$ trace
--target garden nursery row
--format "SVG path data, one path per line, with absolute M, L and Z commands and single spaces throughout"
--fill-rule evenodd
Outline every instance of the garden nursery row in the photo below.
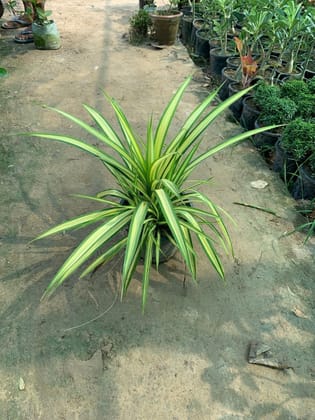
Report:
M 193 60 L 204 68 L 208 76 L 220 87 L 219 94 L 220 99 L 224 100 L 237 92 L 253 86 L 252 90 L 230 106 L 234 118 L 247 130 L 272 125 L 281 125 L 252 137 L 253 143 L 266 159 L 272 168 L 279 173 L 294 198 L 308 200 L 308 214 L 314 212 L 315 192 L 315 54 L 314 46 L 315 28 L 315 7 L 312 1 L 281 0 L 271 1 L 218 0 L 186 1 L 170 1 L 168 6 L 156 7 L 154 0 L 140 1 L 140 9 L 130 19 L 130 42 L 141 42 L 148 39 L 161 45 L 172 45 L 179 38 L 186 47 Z

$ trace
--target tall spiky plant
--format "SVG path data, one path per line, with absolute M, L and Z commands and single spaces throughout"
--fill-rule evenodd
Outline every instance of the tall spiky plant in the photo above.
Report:
M 94 196 L 80 196 L 100 204 L 103 208 L 77 217 L 61 224 L 40 235 L 37 240 L 67 230 L 83 228 L 93 224 L 97 225 L 69 256 L 53 278 L 44 295 L 48 296 L 70 276 L 92 257 L 95 252 L 101 250 L 101 254 L 83 270 L 80 277 L 92 272 L 100 265 L 105 263 L 124 249 L 121 295 L 126 293 L 140 259 L 143 258 L 142 305 L 144 309 L 147 296 L 151 266 L 154 259 L 158 268 L 162 253 L 162 238 L 166 237 L 177 247 L 193 279 L 197 277 L 196 252 L 192 237 L 197 238 L 208 261 L 222 279 L 224 271 L 217 248 L 220 244 L 228 253 L 232 250 L 231 241 L 219 208 L 203 193 L 198 190 L 198 186 L 208 180 L 201 180 L 191 185 L 187 182 L 193 171 L 208 158 L 218 152 L 268 128 L 262 128 L 239 134 L 203 152 L 199 152 L 200 137 L 213 121 L 235 101 L 248 92 L 250 88 L 244 90 L 214 107 L 209 106 L 217 95 L 218 89 L 208 95 L 206 99 L 195 108 L 175 135 L 169 137 L 169 129 L 183 94 L 191 80 L 190 76 L 181 85 L 165 108 L 154 130 L 152 118 L 148 121 L 146 139 L 142 140 L 135 132 L 119 104 L 113 99 L 106 95 L 119 123 L 121 132 L 116 132 L 107 120 L 95 109 L 87 105 L 83 106 L 96 124 L 96 128 L 73 116 L 60 110 L 54 110 L 74 123 L 112 150 L 112 154 L 72 136 L 47 133 L 34 133 L 30 135 L 71 145 L 91 154 L 101 161 L 115 178 L 118 186 L 105 190 Z

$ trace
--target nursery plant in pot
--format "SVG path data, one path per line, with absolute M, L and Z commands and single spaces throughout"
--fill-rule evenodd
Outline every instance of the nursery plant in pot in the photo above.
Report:
M 281 137 L 276 144 L 276 154 L 273 169 L 277 172 L 279 172 L 281 177 L 287 181 L 289 181 L 297 175 L 299 166 L 309 159 L 315 146 L 315 121 L 306 121 L 299 117 L 290 122 L 284 129 Z
M 245 13 L 242 28 L 238 37 L 242 39 L 243 43 L 249 47 L 254 55 L 262 56 L 265 52 L 264 46 L 261 40 L 268 35 L 270 36 L 271 27 L 270 26 L 271 22 L 272 14 L 270 10 L 264 10 L 260 5 L 254 4 L 256 5 L 251 5 Z M 268 5 L 266 9 L 270 9 Z
M 260 133 L 254 136 L 253 141 L 255 146 L 263 151 L 264 150 L 273 149 L 277 140 L 280 138 L 282 130 L 284 125 L 291 121 L 294 117 L 297 109 L 295 103 L 291 100 L 287 98 L 271 97 L 263 106 L 260 114 L 258 118 L 255 123 L 255 128 L 261 127 L 265 125 L 278 124 L 283 126 L 272 130 L 268 130 L 263 133 Z
M 311 200 L 315 199 L 315 147 L 308 160 L 305 161 L 299 168 L 299 175 L 293 187 L 292 194 L 295 199 L 300 199 Z
M 297 118 L 289 124 L 284 131 L 280 145 L 285 154 L 294 159 L 296 166 L 294 175 L 298 175 L 293 186 L 292 194 L 295 199 L 311 199 L 315 198 L 315 120 L 314 118 L 307 121 L 301 118 Z
M 285 77 L 299 78 L 301 75 L 301 71 L 297 66 L 297 62 L 300 50 L 303 43 L 303 39 L 308 30 L 308 26 L 309 22 L 307 16 L 303 11 L 303 7 L 302 3 L 291 0 L 287 0 L 278 10 L 276 18 L 277 26 L 277 41 L 280 47 L 280 53 L 278 62 L 279 64 L 276 69 L 278 79 L 282 79 Z
M 142 296 L 143 308 L 146 302 L 153 254 L 157 268 L 163 254 L 161 246 L 162 238 L 166 238 L 178 249 L 193 279 L 196 280 L 197 270 L 197 252 L 193 240 L 193 236 L 198 241 L 208 261 L 220 277 L 224 277 L 224 271 L 218 251 L 218 245 L 227 251 L 231 251 L 231 241 L 222 216 L 222 212 L 209 197 L 199 191 L 198 186 L 205 184 L 208 180 L 189 181 L 191 173 L 207 159 L 216 153 L 245 139 L 263 129 L 241 133 L 203 151 L 198 150 L 201 142 L 200 137 L 219 115 L 226 110 L 231 103 L 247 92 L 246 90 L 213 107 L 209 107 L 217 94 L 217 89 L 204 99 L 191 113 L 177 132 L 170 135 L 169 130 L 182 96 L 192 78 L 188 78 L 181 85 L 165 108 L 155 128 L 151 117 L 148 121 L 146 139 L 142 139 L 133 129 L 119 104 L 112 98 L 106 96 L 116 115 L 121 131 L 115 131 L 107 120 L 95 109 L 87 105 L 83 106 L 93 120 L 92 125 L 60 110 L 54 110 L 85 131 L 99 142 L 99 148 L 70 135 L 45 133 L 26 134 L 60 142 L 76 147 L 96 157 L 114 177 L 117 185 L 105 190 L 94 196 L 80 196 L 101 207 L 100 209 L 81 215 L 50 229 L 36 239 L 70 230 L 96 225 L 66 260 L 49 285 L 44 296 L 48 296 L 70 276 L 88 262 L 80 277 L 92 272 L 122 251 L 124 256 L 122 272 L 121 297 L 123 297 L 127 291 L 138 263 L 143 259 Z M 93 262 L 89 261 L 96 251 L 100 252 Z
M 292 120 L 296 112 L 296 107 L 293 101 L 289 99 L 280 97 L 280 87 L 277 85 L 268 85 L 267 83 L 261 82 L 255 88 L 253 98 L 253 103 L 259 110 L 259 116 L 254 124 L 255 128 L 269 124 L 269 121 L 277 121 L 277 124 L 286 124 Z M 281 134 L 282 126 L 272 131 L 268 130 L 264 132 L 265 136 L 259 134 L 253 138 L 253 143 L 255 146 L 263 151 L 273 149 L 276 142 L 279 138 Z
M 232 68 L 228 66 L 224 67 L 221 71 L 221 83 L 222 81 L 221 87 L 219 92 L 219 96 L 221 100 L 225 100 L 229 95 L 229 85 L 234 82 L 238 82 L 238 68 Z
M 199 29 L 201 29 L 206 26 L 206 23 L 204 19 L 199 17 L 193 19 L 193 23 L 191 35 L 191 43 L 193 47 L 194 48 L 195 48 L 196 38 L 196 34 Z
M 186 46 L 189 48 L 191 47 L 191 36 L 193 25 L 193 17 L 191 12 L 188 14 L 184 14 L 182 18 L 181 29 L 180 38 L 181 36 L 181 42 Z
M 258 60 L 252 56 L 252 50 L 258 41 L 258 35 L 252 39 L 248 37 L 245 27 L 240 36 L 244 38 L 236 37 L 233 38 L 239 55 L 237 56 L 228 57 L 226 61 L 227 67 L 222 69 L 222 81 L 226 80 L 225 84 L 220 92 L 220 98 L 223 99 L 227 97 L 229 93 L 228 90 L 228 85 L 234 82 L 239 82 L 239 90 L 250 85 L 257 74 L 258 68 Z
M 143 43 L 147 38 L 149 29 L 152 24 L 149 14 L 146 9 L 140 9 L 132 15 L 129 21 L 130 26 L 129 33 L 129 39 L 130 43 L 135 45 Z
M 181 18 L 183 14 L 182 12 L 178 10 L 178 0 L 169 0 L 169 5 L 165 8 L 158 8 L 153 12 L 150 13 L 151 20 L 152 20 L 155 38 L 159 45 L 172 45 L 175 43 L 178 31 Z
M 197 31 L 196 33 L 194 53 L 197 57 L 201 57 L 205 60 L 209 60 L 209 53 L 210 49 L 209 40 L 209 29 L 207 28 L 202 28 L 198 30 Z
M 59 49 L 61 45 L 59 32 L 56 25 L 54 21 L 49 18 L 51 11 L 45 11 L 40 5 L 37 0 L 29 0 L 32 5 L 32 10 L 28 12 L 33 16 L 32 31 L 33 34 L 35 47 L 38 49 L 47 50 L 52 50 Z
M 258 118 L 260 114 L 261 110 L 265 106 L 264 104 L 268 101 L 270 97 L 280 97 L 280 89 L 278 85 L 270 85 L 262 81 L 259 81 L 251 93 L 252 94 L 243 98 L 243 107 L 240 122 L 243 127 L 247 129 L 253 129 L 255 126 L 255 122 Z
M 226 61 L 228 57 L 234 55 L 235 51 L 229 42 L 228 38 L 228 34 L 232 32 L 232 13 L 235 6 L 235 0 L 215 0 L 214 6 L 218 13 L 218 17 L 214 18 L 212 22 L 211 22 L 215 36 L 220 40 L 220 47 L 211 49 L 210 52 L 210 71 L 212 74 L 220 77 L 222 69 L 226 66 Z
M 288 98 L 292 100 L 296 104 L 297 110 L 296 115 L 306 120 L 310 118 L 315 117 L 315 97 L 313 89 L 313 85 L 315 88 L 315 79 L 312 81 L 306 82 L 302 80 L 296 80 L 292 79 L 286 81 L 280 85 L 280 93 L 281 97 Z
M 305 10 L 306 15 L 305 19 L 307 20 L 306 24 L 307 28 L 304 35 L 303 44 L 302 49 L 304 50 L 303 57 L 302 67 L 303 71 L 302 72 L 302 76 L 308 79 L 315 77 L 315 59 L 314 52 L 315 30 L 315 9 L 313 5 L 313 7 L 309 6 L 306 11 Z
M 251 50 L 249 48 L 246 52 L 242 40 L 237 37 L 234 37 L 234 41 L 235 41 L 238 52 L 239 52 L 241 65 L 238 71 L 236 71 L 236 78 L 238 81 L 230 83 L 228 86 L 229 97 L 238 91 L 244 89 L 252 84 L 257 73 L 258 64 L 256 60 L 254 60 L 251 54 Z M 230 109 L 232 112 L 234 117 L 239 121 L 241 117 L 243 106 L 243 98 L 241 98 L 230 105 Z

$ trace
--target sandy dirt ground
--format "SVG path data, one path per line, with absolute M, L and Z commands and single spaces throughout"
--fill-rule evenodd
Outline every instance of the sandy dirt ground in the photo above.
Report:
M 192 62 L 182 44 L 160 50 L 145 46 L 131 46 L 123 35 L 128 31 L 128 19 L 137 8 L 137 2 L 129 0 L 47 1 L 47 8 L 51 9 L 62 37 L 62 49 L 55 51 L 39 51 L 31 44 L 19 45 L 11 41 L 16 31 L 1 31 L 0 47 L 1 65 L 9 70 L 9 77 L 0 81 L 1 148 L 0 173 L 0 419 L 20 420 L 183 419 L 252 419 L 315 420 L 314 278 L 314 238 L 304 246 L 301 232 L 284 238 L 283 233 L 293 230 L 299 221 L 294 205 L 283 184 L 248 142 L 218 155 L 203 165 L 196 177 L 214 177 L 204 189 L 212 199 L 231 214 L 237 224 L 229 223 L 236 257 L 223 256 L 227 280 L 223 284 L 200 256 L 197 286 L 187 279 L 187 288 L 183 289 L 184 265 L 178 256 L 161 267 L 160 274 L 153 272 L 145 316 L 141 314 L 140 268 L 125 300 L 119 300 L 120 261 L 116 260 L 85 281 L 73 278 L 63 285 L 48 302 L 40 302 L 40 297 L 59 266 L 81 236 L 75 232 L 32 243 L 31 239 L 48 228 L 70 217 L 94 208 L 92 204 L 70 196 L 74 193 L 92 194 L 111 186 L 112 180 L 99 163 L 82 153 L 62 145 L 15 135 L 19 132 L 50 131 L 81 135 L 77 127 L 41 105 L 53 106 L 87 119 L 81 104 L 86 103 L 102 110 L 115 125 L 113 116 L 101 93 L 103 88 L 119 101 L 137 130 L 144 135 L 151 111 L 155 120 L 179 84 L 190 74 L 195 74 L 174 122 L 176 128 L 208 91 L 202 73 Z M 281 362 L 282 370 L 250 364 L 247 360 L 249 342 L 260 342 L 270 347 L 274 358 Z M 228 118 L 222 118 L 205 134 L 202 145 L 205 150 L 223 138 L 241 130 Z M 276 215 L 236 205 L 236 201 L 272 209 Z M 259 179 L 267 181 L 269 186 L 261 190 L 253 189 L 249 183 Z M 25 390 L 19 390 L 20 377 L 24 380 Z

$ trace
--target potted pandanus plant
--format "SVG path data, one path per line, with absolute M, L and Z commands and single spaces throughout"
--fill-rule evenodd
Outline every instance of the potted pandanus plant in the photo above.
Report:
M 189 181 L 190 175 L 206 160 L 215 154 L 267 128 L 240 133 L 214 146 L 209 146 L 205 152 L 198 150 L 201 143 L 200 137 L 213 122 L 220 115 L 236 100 L 248 92 L 251 88 L 246 89 L 214 107 L 209 106 L 217 95 L 218 89 L 208 95 L 191 113 L 183 124 L 175 134 L 170 135 L 169 130 L 182 97 L 191 79 L 189 76 L 180 86 L 164 110 L 154 130 L 152 116 L 148 121 L 146 139 L 142 139 L 133 129 L 119 104 L 112 98 L 106 96 L 118 120 L 121 131 L 115 131 L 105 117 L 92 107 L 85 105 L 85 109 L 93 120 L 93 124 L 89 125 L 82 120 L 60 110 L 54 110 L 93 136 L 99 143 L 99 148 L 70 135 L 45 133 L 33 133 L 29 135 L 63 143 L 80 149 L 96 157 L 114 177 L 117 185 L 103 191 L 94 196 L 79 196 L 91 201 L 100 208 L 64 222 L 40 235 L 37 239 L 45 238 L 50 235 L 87 227 L 94 228 L 69 256 L 53 278 L 44 295 L 49 296 L 68 278 L 77 270 L 82 269 L 81 277 L 85 276 L 120 253 L 124 255 L 122 271 L 121 296 L 125 295 L 139 263 L 143 261 L 142 290 L 142 305 L 144 309 L 147 298 L 151 267 L 153 263 L 158 267 L 165 253 L 163 243 L 166 239 L 178 250 L 193 279 L 197 279 L 197 252 L 193 237 L 198 241 L 207 260 L 221 278 L 224 278 L 224 270 L 218 250 L 219 245 L 229 253 L 232 249 L 231 241 L 223 218 L 224 212 L 205 194 L 198 190 L 198 186 L 205 184 L 208 180 Z M 89 260 L 95 255 L 94 261 Z M 81 267 L 88 262 L 88 266 Z

